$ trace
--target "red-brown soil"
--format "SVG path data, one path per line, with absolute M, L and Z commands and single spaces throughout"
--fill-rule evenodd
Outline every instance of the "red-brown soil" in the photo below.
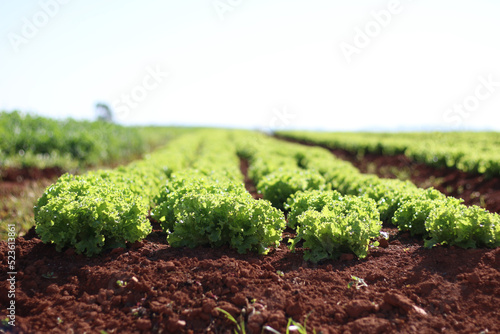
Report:
M 1 180 L 5 182 L 7 181 L 14 182 L 21 182 L 24 180 L 32 180 L 44 178 L 53 178 L 62 175 L 63 171 L 60 167 L 36 168 L 38 167 L 28 167 L 26 168 L 6 168 L 1 170 Z
M 255 199 L 261 199 L 263 194 L 259 194 L 255 185 L 248 175 L 249 163 L 250 162 L 246 159 L 240 158 L 240 168 L 244 176 L 244 180 L 245 186 L 247 190 L 254 198 Z
M 367 153 L 360 157 L 353 153 L 342 149 L 333 149 L 323 146 L 339 158 L 349 161 L 363 173 L 373 173 L 385 178 L 397 178 L 401 174 L 408 177 L 416 185 L 423 188 L 434 187 L 446 195 L 464 199 L 465 205 L 478 205 L 487 209 L 492 212 L 500 213 L 500 177 L 487 178 L 483 175 L 479 174 L 468 173 L 452 168 L 437 168 L 426 164 L 413 161 L 403 154 L 394 155 L 392 156 Z M 320 146 L 315 144 L 311 143 L 277 136 L 277 138 L 312 146 Z
M 16 238 L 16 327 L 2 326 L 2 331 L 16 333 L 113 333 L 232 333 L 235 327 L 215 308 L 219 307 L 238 317 L 242 317 L 249 333 L 260 333 L 266 325 L 283 333 L 289 317 L 303 324 L 306 316 L 308 332 L 337 333 L 500 333 L 500 248 L 471 250 L 448 247 L 423 248 L 423 242 L 388 226 L 383 229 L 389 234 L 388 241 L 380 239 L 381 247 L 373 248 L 367 258 L 359 260 L 346 253 L 338 260 L 330 260 L 317 264 L 302 261 L 303 250 L 299 248 L 294 254 L 286 248 L 286 238 L 279 248 L 267 255 L 241 254 L 227 248 L 172 248 L 166 242 L 166 237 L 153 221 L 154 231 L 146 240 L 91 258 L 75 254 L 71 248 L 59 254 L 53 245 L 42 244 L 33 230 L 24 237 Z M 8 291 L 7 242 L 0 242 L 0 319 L 4 319 L 10 302 Z M 353 276 L 362 278 L 368 285 L 359 289 L 347 287 Z M 242 170 L 249 166 L 242 161 Z
M 303 323 L 308 314 L 307 327 L 323 333 L 478 333 L 500 333 L 500 249 L 467 250 L 442 247 L 423 249 L 421 241 L 385 228 L 391 234 L 387 248 L 378 247 L 363 261 L 346 254 L 341 260 L 329 260 L 317 265 L 302 261 L 302 249 L 292 254 L 284 245 L 265 256 L 251 254 L 241 255 L 228 248 L 175 249 L 166 244 L 164 235 L 155 231 L 145 241 L 92 258 L 77 255 L 70 249 L 58 254 L 53 246 L 44 244 L 32 235 L 16 239 L 16 327 L 2 327 L 9 333 L 98 333 L 102 330 L 112 333 L 228 333 L 234 328 L 215 307 L 223 308 L 235 316 L 243 316 L 249 332 L 260 333 L 265 324 L 284 333 L 288 317 Z M 7 246 L 3 241 L 0 245 L 1 272 L 0 277 L 0 314 L 3 319 L 8 305 Z M 352 276 L 363 278 L 368 286 L 347 288 Z
M 16 196 L 20 194 L 24 188 L 31 183 L 35 183 L 41 180 L 53 180 L 63 174 L 63 170 L 58 167 L 53 167 L 41 169 L 34 167 L 29 168 L 8 168 L 0 170 L 0 197 L 8 195 L 12 195 Z

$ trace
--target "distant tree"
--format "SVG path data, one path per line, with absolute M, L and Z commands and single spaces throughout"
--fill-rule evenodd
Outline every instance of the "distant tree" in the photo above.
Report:
M 105 103 L 98 102 L 95 106 L 95 112 L 97 116 L 97 120 L 107 122 L 113 122 L 113 114 L 111 108 Z

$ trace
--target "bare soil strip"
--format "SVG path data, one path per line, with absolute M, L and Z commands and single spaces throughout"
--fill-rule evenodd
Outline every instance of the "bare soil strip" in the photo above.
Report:
M 360 160 L 355 154 L 348 151 L 340 149 L 332 149 L 322 145 L 276 136 L 276 138 L 309 146 L 319 146 L 327 149 L 339 158 L 350 162 L 363 173 L 372 173 L 385 178 L 407 178 L 419 187 L 427 188 L 432 186 L 448 196 L 452 196 L 463 199 L 466 205 L 477 205 L 485 208 L 492 212 L 500 213 L 500 177 L 486 179 L 484 175 L 467 173 L 456 169 L 448 168 L 436 168 L 423 163 L 418 163 L 411 160 L 403 154 L 391 156 L 366 153 Z
M 251 194 L 254 199 L 261 199 L 262 195 L 258 193 L 255 185 L 248 175 L 249 163 L 250 162 L 246 159 L 240 158 L 240 169 L 242 173 L 244 176 L 244 181 L 246 190 Z
M 54 180 L 63 174 L 63 170 L 57 167 L 46 168 L 42 169 L 33 167 L 29 168 L 8 168 L 0 171 L 0 196 L 15 195 L 13 196 L 20 194 L 22 190 L 29 184 L 41 180 Z
M 284 333 L 288 317 L 303 323 L 308 314 L 307 329 L 323 333 L 477 333 L 487 330 L 491 333 L 500 332 L 500 249 L 467 250 L 443 247 L 424 249 L 421 241 L 386 229 L 391 235 L 387 244 L 372 251 L 370 256 L 361 261 L 346 253 L 341 260 L 327 261 L 316 265 L 302 261 L 302 250 L 292 254 L 284 244 L 266 256 L 251 254 L 242 255 L 228 248 L 171 248 L 165 241 L 165 235 L 155 232 L 145 241 L 89 259 L 82 255 L 76 255 L 71 248 L 59 254 L 52 245 L 45 245 L 32 233 L 16 240 L 16 327 L 2 327 L 9 333 L 99 333 L 102 329 L 109 333 L 227 333 L 235 327 L 215 308 L 220 307 L 237 317 L 242 316 L 250 333 L 259 333 L 267 325 Z M 3 241 L 0 245 L 0 314 L 3 320 L 8 305 L 7 244 Z M 367 286 L 347 287 L 353 276 L 363 279 Z

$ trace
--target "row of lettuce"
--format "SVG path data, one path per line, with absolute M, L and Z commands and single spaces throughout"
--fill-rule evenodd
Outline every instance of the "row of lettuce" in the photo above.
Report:
M 425 237 L 425 246 L 431 247 L 439 242 L 464 247 L 495 247 L 500 245 L 500 217 L 477 207 L 466 207 L 457 199 L 448 197 L 433 189 L 423 190 L 410 183 L 396 180 L 381 179 L 373 175 L 362 174 L 350 164 L 334 157 L 326 150 L 282 142 L 254 132 L 221 130 L 198 130 L 172 140 L 168 146 L 135 163 L 109 171 L 94 171 L 81 176 L 65 175 L 48 188 L 35 207 L 35 217 L 38 233 L 44 242 L 54 243 L 59 251 L 65 247 L 74 247 L 79 252 L 94 255 L 107 248 L 122 247 L 128 242 L 144 239 L 152 230 L 146 216 L 151 208 L 151 217 L 160 222 L 170 245 L 176 247 L 217 246 L 228 245 L 241 253 L 253 251 L 263 254 L 278 246 L 286 226 L 285 213 L 288 219 L 288 226 L 296 230 L 297 236 L 290 241 L 292 250 L 299 245 L 305 249 L 304 258 L 315 262 L 351 251 L 361 258 L 366 256 L 371 242 L 379 236 L 382 222 L 391 222 L 400 228 Z M 240 158 L 250 160 L 249 176 L 263 196 L 263 200 L 256 200 L 246 191 L 240 169 Z
M 367 153 L 390 155 L 404 154 L 413 161 L 425 163 L 437 167 L 455 168 L 466 172 L 484 174 L 489 177 L 500 177 L 500 152 L 498 148 L 500 144 L 500 132 L 448 132 L 404 133 L 335 133 L 300 131 L 280 131 L 279 136 L 321 145 L 330 148 L 346 150 L 361 157 Z
M 227 244 L 243 253 L 250 250 L 264 253 L 278 245 L 285 225 L 284 214 L 266 201 L 255 201 L 245 189 L 235 145 L 231 142 L 230 133 L 222 131 L 197 131 L 193 134 L 185 135 L 171 141 L 169 145 L 142 160 L 111 171 L 94 171 L 82 176 L 65 175 L 48 188 L 35 207 L 36 231 L 44 242 L 54 243 L 58 250 L 72 246 L 80 253 L 95 255 L 108 248 L 124 247 L 126 243 L 144 239 L 153 229 L 147 218 L 149 208 L 154 207 L 152 214 L 168 234 L 168 242 L 175 247 L 186 246 L 193 247 L 203 245 L 219 246 Z
M 71 119 L 57 120 L 31 114 L 22 113 L 17 111 L 9 112 L 0 112 L 0 169 L 10 167 L 18 168 L 27 167 L 45 168 L 50 167 L 59 167 L 66 170 L 93 165 L 100 165 L 114 163 L 136 157 L 158 146 L 181 130 L 169 128 L 127 127 L 101 121 L 79 121 Z
M 336 158 L 325 149 L 281 142 L 271 138 L 259 137 L 259 140 L 252 139 L 241 146 L 246 148 L 243 153 L 251 162 L 250 175 L 260 192 L 277 207 L 290 210 L 289 223 L 308 222 L 297 227 L 298 241 L 305 234 L 308 238 L 303 246 L 310 245 L 312 259 L 318 258 L 314 253 L 318 251 L 321 258 L 324 251 L 338 255 L 347 245 L 359 256 L 364 256 L 367 246 L 357 250 L 350 244 L 353 239 L 377 235 L 380 224 L 374 224 L 373 217 L 379 216 L 380 221 L 392 223 L 401 230 L 410 232 L 414 235 L 422 235 L 425 240 L 425 247 L 431 247 L 438 243 L 455 245 L 466 248 L 475 247 L 496 247 L 500 245 L 500 216 L 476 206 L 468 207 L 462 204 L 462 200 L 447 196 L 434 189 L 422 189 L 407 181 L 380 178 L 374 175 L 360 173 L 352 164 Z M 340 194 L 345 197 L 340 200 L 366 201 L 364 209 L 360 203 L 339 214 L 325 198 L 335 199 Z M 345 245 L 331 242 L 333 230 L 347 231 Z M 334 205 L 349 207 L 350 204 L 340 204 L 338 202 Z M 309 190 L 317 190 L 316 192 L 300 193 Z M 348 222 L 345 227 L 341 225 L 344 221 Z M 304 211 L 298 207 L 310 209 Z M 338 233 L 334 239 L 339 238 Z

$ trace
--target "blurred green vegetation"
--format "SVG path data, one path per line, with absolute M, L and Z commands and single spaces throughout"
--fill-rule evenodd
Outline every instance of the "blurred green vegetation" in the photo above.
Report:
M 403 154 L 415 161 L 425 163 L 432 166 L 455 168 L 466 172 L 484 174 L 488 177 L 498 177 L 500 173 L 500 132 L 426 132 L 404 133 L 337 133 L 302 131 L 278 131 L 277 134 L 286 137 L 318 144 L 326 147 L 343 149 L 357 155 L 361 160 L 365 153 L 371 153 L 389 155 Z
M 114 165 L 140 157 L 143 153 L 148 152 L 164 144 L 180 133 L 190 129 L 166 127 L 132 127 L 119 125 L 102 121 L 79 121 L 71 119 L 61 120 L 56 120 L 34 115 L 22 113 L 18 111 L 10 112 L 0 112 L 0 169 L 11 167 L 17 168 L 32 167 L 42 168 L 53 167 L 60 167 L 64 170 L 101 165 Z

